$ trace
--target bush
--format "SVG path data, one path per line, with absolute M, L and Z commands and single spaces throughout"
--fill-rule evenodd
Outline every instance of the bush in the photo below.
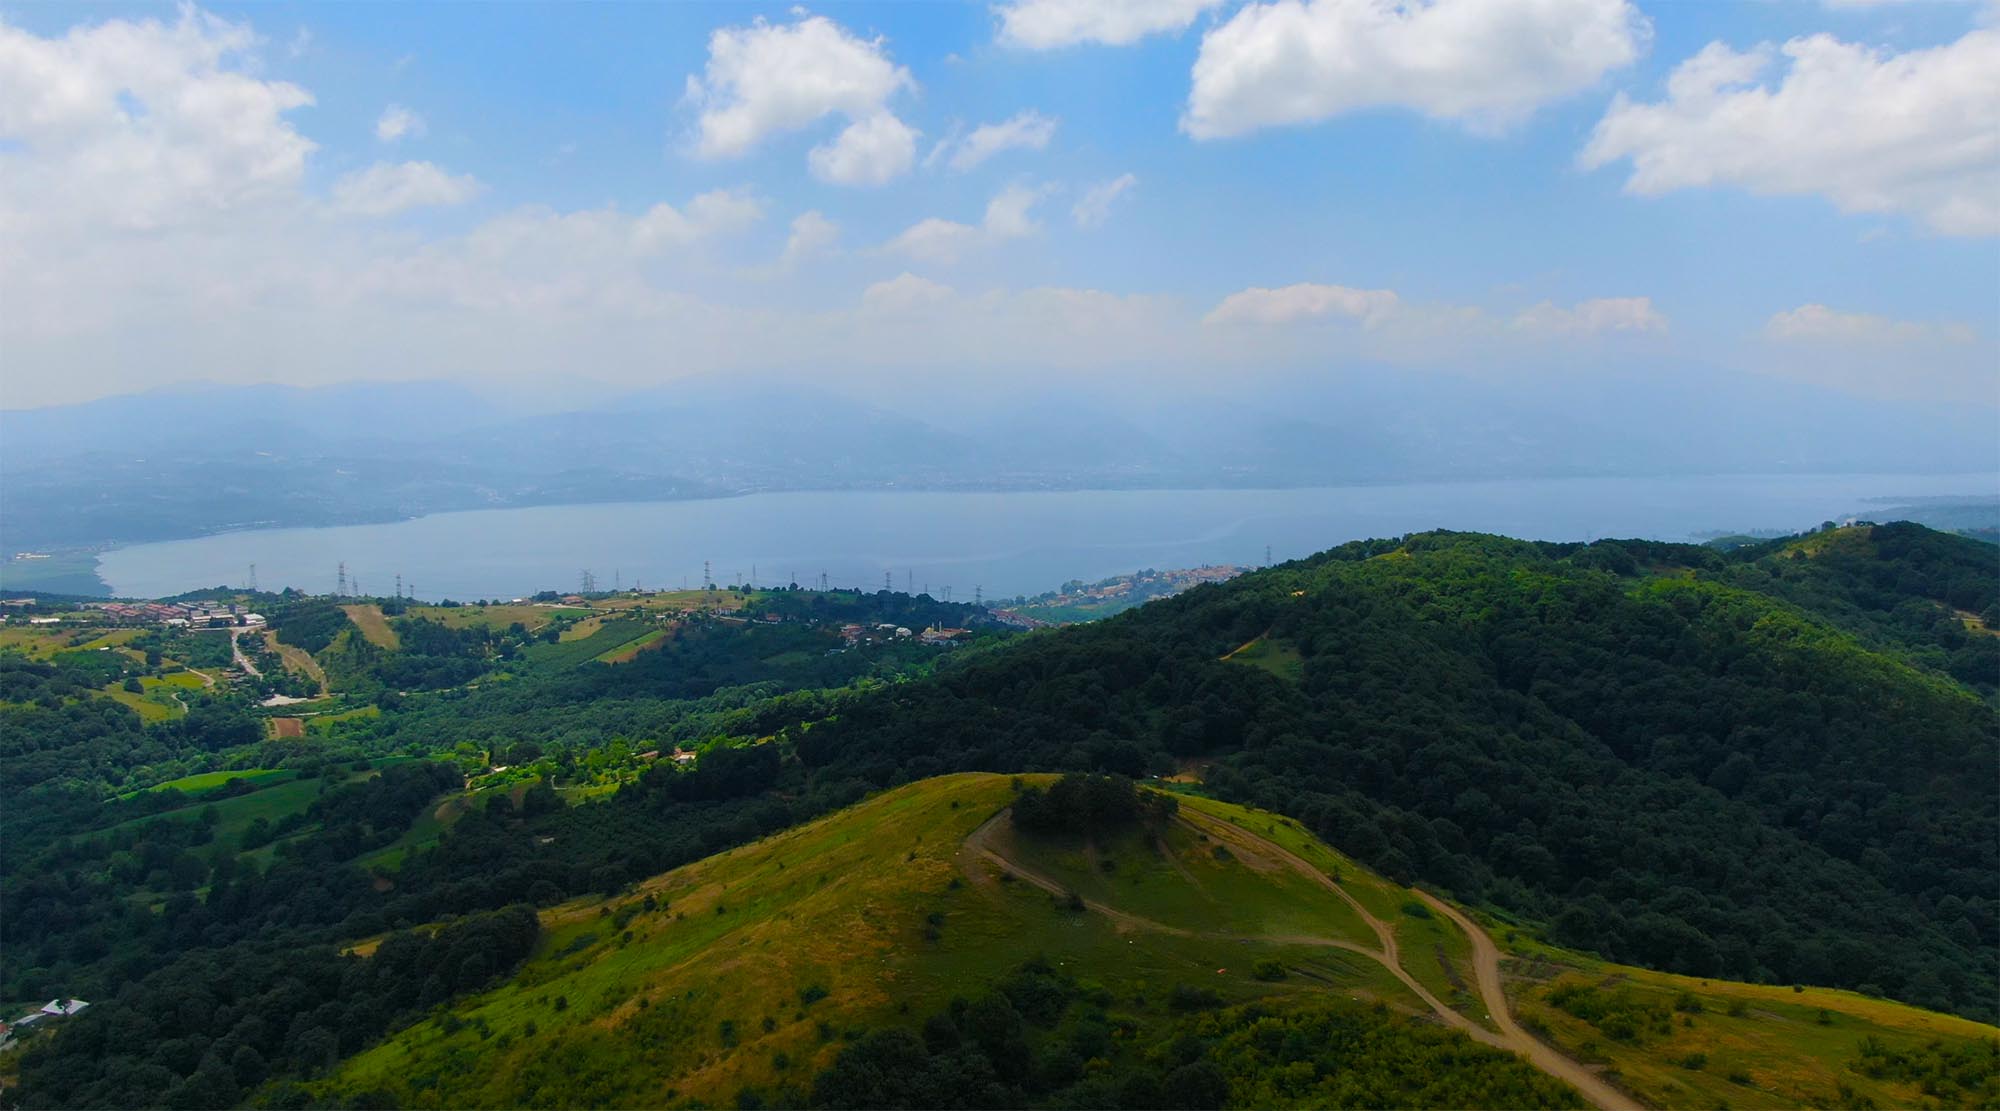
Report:
M 1287 976 L 1287 971 L 1281 962 L 1271 959 L 1263 959 L 1255 962 L 1253 966 L 1253 976 L 1260 981 L 1273 982 L 1284 980 Z

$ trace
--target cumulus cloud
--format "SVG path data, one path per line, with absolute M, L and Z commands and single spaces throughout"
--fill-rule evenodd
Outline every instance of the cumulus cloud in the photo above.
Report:
M 1357 321 L 1366 326 L 1377 326 L 1401 308 L 1400 297 L 1391 290 L 1367 290 L 1335 285 L 1300 283 L 1280 288 L 1253 287 L 1227 296 L 1204 318 L 1205 323 L 1219 325 L 1280 325 L 1328 317 Z
M 1990 405 L 2000 401 L 2000 346 L 1965 323 L 1902 320 L 1874 313 L 1840 311 L 1816 302 L 1773 314 L 1763 328 L 1766 349 L 1760 370 L 1872 396 L 1977 402 Z
M 999 154 L 1014 149 L 1043 150 L 1056 132 L 1059 121 L 1031 109 L 1023 111 L 1004 121 L 979 126 L 962 139 L 950 144 L 947 165 L 955 172 L 967 172 Z
M 1003 190 L 989 201 L 981 224 L 977 226 L 934 217 L 919 221 L 885 244 L 883 250 L 916 259 L 949 264 L 972 249 L 1034 234 L 1041 227 L 1033 218 L 1032 209 L 1046 194 L 1046 189 L 1015 185 Z
M 815 178 L 832 184 L 873 186 L 884 184 L 907 172 L 914 163 L 917 133 L 892 114 L 882 111 L 856 121 L 841 131 L 835 139 L 812 150 L 807 158 L 809 167 Z
M 415 161 L 400 163 L 377 163 L 365 169 L 344 176 L 334 182 L 331 189 L 332 205 L 336 211 L 357 216 L 385 216 L 417 207 L 460 204 L 477 195 L 480 185 L 471 175 L 451 175 L 431 162 Z
M 1647 197 L 1693 187 L 1736 186 L 1761 195 L 1823 195 L 1845 212 L 1907 212 L 1945 235 L 2000 235 L 2000 31 L 1979 28 L 1946 45 L 1895 53 L 1844 42 L 1826 33 L 1793 39 L 1778 49 L 1766 44 L 1742 52 L 1716 41 L 1672 71 L 1663 101 L 1643 103 L 1618 95 L 1579 157 L 1586 169 L 1630 160 L 1626 191 Z M 1783 73 L 1774 86 L 1766 76 L 1782 65 Z
M 1005 44 L 1033 49 L 1049 49 L 1081 44 L 1127 45 L 1150 34 L 1183 31 L 1203 13 L 1220 5 L 1223 0 L 1012 0 L 993 9 L 1001 21 L 1000 40 Z
M 406 137 L 420 137 L 425 133 L 426 125 L 421 116 L 401 105 L 389 104 L 375 123 L 374 131 L 378 140 L 387 143 L 394 143 Z
M 1634 332 L 1663 332 L 1667 330 L 1667 320 L 1646 297 L 1587 299 L 1569 307 L 1559 306 L 1550 301 L 1544 301 L 1518 314 L 1511 323 L 1516 329 L 1554 334 L 1580 334 L 1627 331 Z
M 1234 136 L 1266 127 L 1309 123 L 1364 109 L 1403 108 L 1484 131 L 1505 128 L 1544 104 L 1589 88 L 1607 73 L 1635 61 L 1650 38 L 1650 25 L 1627 0 L 1415 0 L 1401 5 L 1369 0 L 1271 0 L 1249 3 L 1203 38 L 1181 127 L 1198 140 Z
M 914 160 L 915 133 L 887 108 L 895 94 L 916 87 L 909 71 L 890 60 L 883 39 L 861 39 L 824 16 L 802 16 L 791 24 L 772 24 L 760 18 L 748 26 L 720 28 L 711 35 L 705 74 L 687 79 L 687 100 L 700 108 L 696 131 L 696 152 L 710 158 L 740 157 L 771 135 L 805 128 L 831 115 L 844 116 L 850 123 L 837 137 L 811 151 L 809 166 L 819 179 L 841 184 L 878 184 L 906 172 Z
M 894 278 L 872 284 L 863 291 L 861 305 L 863 311 L 873 314 L 896 315 L 906 314 L 947 301 L 956 294 L 951 287 L 905 272 Z
M 1102 225 L 1108 218 L 1112 204 L 1122 195 L 1137 184 L 1137 177 L 1130 172 L 1089 187 L 1072 208 L 1072 215 L 1078 227 L 1094 228 Z
M 791 223 L 787 242 L 779 261 L 780 269 L 790 270 L 807 260 L 832 250 L 840 235 L 840 225 L 814 209 L 796 216 Z
M 43 37 L 0 22 L 0 226 L 15 225 L 32 212 L 37 222 L 72 220 L 131 228 L 160 228 L 292 194 L 316 145 L 298 133 L 285 114 L 313 103 L 312 95 L 292 84 L 253 76 L 256 39 L 250 28 L 184 7 L 175 22 L 120 19 L 76 27 L 60 37 Z

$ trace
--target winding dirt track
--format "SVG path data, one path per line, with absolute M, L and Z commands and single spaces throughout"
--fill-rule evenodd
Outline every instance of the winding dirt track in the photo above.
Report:
M 1302 935 L 1254 936 L 1194 931 L 1124 912 L 1092 900 L 1083 900 L 1086 908 L 1121 926 L 1170 935 L 1228 941 L 1256 940 L 1271 943 L 1325 946 L 1359 954 L 1382 965 L 1447 1024 L 1488 1045 L 1517 1053 L 1541 1070 L 1572 1085 L 1591 1103 L 1604 1111 L 1644 1111 L 1643 1105 L 1521 1028 L 1511 1014 L 1499 971 L 1499 949 L 1486 932 L 1459 910 L 1420 890 L 1416 895 L 1463 930 L 1471 941 L 1480 995 L 1500 1032 L 1489 1031 L 1443 1003 L 1401 966 L 1393 927 L 1375 916 L 1318 868 L 1280 845 L 1232 823 L 1183 809 L 1176 820 L 1208 835 L 1279 861 L 1340 897 L 1374 933 L 1381 947 L 1377 950 L 1345 940 Z M 1062 884 L 1003 855 L 994 846 L 995 826 L 1009 814 L 1004 809 L 975 830 L 964 842 L 964 851 L 1058 897 L 1070 893 Z

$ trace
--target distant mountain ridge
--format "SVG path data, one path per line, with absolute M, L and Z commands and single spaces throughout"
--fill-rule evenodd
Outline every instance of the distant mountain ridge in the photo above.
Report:
M 992 490 L 1307 486 L 1390 481 L 1704 473 L 1973 472 L 2000 468 L 1989 415 L 1963 407 L 1900 406 L 1901 421 L 1882 421 L 1880 405 L 1772 380 L 1747 380 L 1735 396 L 1694 396 L 1676 383 L 1621 378 L 1555 403 L 1523 399 L 1501 381 L 1350 374 L 1206 396 L 1122 391 L 1082 382 L 1073 393 L 922 406 L 906 396 L 868 400 L 793 381 L 707 379 L 553 406 L 502 404 L 452 382 L 360 383 L 309 389 L 273 385 L 181 387 L 45 409 L 0 411 L 0 471 L 6 485 L 0 544 L 12 550 L 104 546 L 201 535 L 227 529 L 364 523 L 461 509 L 711 497 L 763 490 L 858 489 Z

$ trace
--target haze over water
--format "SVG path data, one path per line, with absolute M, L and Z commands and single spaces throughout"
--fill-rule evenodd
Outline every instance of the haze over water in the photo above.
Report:
M 599 588 L 698 586 L 705 559 L 721 584 L 755 573 L 758 584 L 815 583 L 823 571 L 833 585 L 881 588 L 886 570 L 896 590 L 953 590 L 954 600 L 1041 593 L 1073 578 L 1088 581 L 1145 568 L 1262 563 L 1266 548 L 1281 562 L 1353 540 L 1441 528 L 1546 540 L 1585 540 L 1610 536 L 1684 540 L 1707 530 L 1805 529 L 1827 519 L 1880 511 L 1902 498 L 1995 493 L 1992 475 L 1784 475 L 1520 480 L 1300 489 L 949 493 L 911 492 L 788 492 L 716 500 L 534 507 L 444 514 L 384 524 L 239 532 L 118 549 L 102 556 L 100 573 L 116 595 L 157 596 L 245 581 L 254 562 L 261 588 L 332 592 L 339 561 L 368 594 L 389 595 L 399 573 L 418 597 L 468 600 L 577 589 L 583 570 L 594 572 Z

